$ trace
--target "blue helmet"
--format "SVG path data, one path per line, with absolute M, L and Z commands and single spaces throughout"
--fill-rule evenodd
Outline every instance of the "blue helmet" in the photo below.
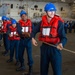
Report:
M 12 19 L 11 23 L 14 24 L 16 24 L 18 22 L 14 19 Z
M 54 4 L 52 3 L 47 3 L 44 8 L 44 11 L 47 11 L 45 12 L 50 11 L 56 11 L 56 8 Z
M 8 19 L 7 18 L 6 16 L 2 16 L 2 19 L 3 21 Z
M 7 20 L 9 20 L 11 19 L 7 17 Z
M 24 15 L 23 14 L 27 15 L 26 11 L 22 10 L 20 13 L 20 16 Z

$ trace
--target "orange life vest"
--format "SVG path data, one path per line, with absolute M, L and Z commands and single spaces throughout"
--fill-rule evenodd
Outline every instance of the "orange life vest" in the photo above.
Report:
M 3 22 L 2 28 L 2 32 L 6 32 L 7 30 L 7 21 L 5 22 Z
M 9 27 L 11 32 L 10 35 L 11 33 L 12 37 L 9 36 L 9 40 L 20 40 L 20 37 L 17 31 L 17 28 L 13 28 L 12 26 Z M 18 34 L 18 36 L 15 36 L 15 34 Z
M 7 21 L 3 22 L 3 23 L 1 31 L 3 32 L 7 32 L 7 25 L 11 24 L 11 21 Z
M 40 29 L 39 41 L 48 42 L 49 43 L 56 44 L 60 42 L 60 40 L 58 32 L 58 22 L 59 20 L 63 22 L 63 21 L 60 17 L 56 16 L 55 16 L 51 19 L 50 23 L 48 23 L 47 18 L 47 16 L 45 14 L 42 18 L 42 21 Z
M 8 19 L 7 24 L 11 24 L 11 21 L 9 20 Z
M 31 33 L 32 31 L 32 24 L 29 18 L 25 23 L 23 20 L 19 20 L 19 22 L 22 28 L 22 32 L 27 32 Z

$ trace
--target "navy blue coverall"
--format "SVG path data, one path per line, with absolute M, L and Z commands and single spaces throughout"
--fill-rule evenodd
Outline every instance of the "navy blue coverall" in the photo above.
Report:
M 18 54 L 19 52 L 19 46 L 20 40 L 10 40 L 10 59 L 12 62 L 14 54 L 14 49 L 15 51 L 15 57 L 17 63 L 19 60 Z M 16 25 L 18 34 L 21 32 L 21 28 L 19 24 L 17 23 Z M 11 32 L 8 26 L 8 34 Z M 10 25 L 9 24 L 9 26 L 10 26 Z
M 5 50 L 5 51 L 7 54 L 10 49 L 10 40 L 8 38 L 8 34 L 6 33 L 3 34 L 3 39 Z
M 46 44 L 42 43 L 41 48 L 40 46 L 41 57 L 40 70 L 40 75 L 48 75 L 49 63 L 50 61 L 51 63 L 51 64 L 53 71 L 54 75 L 62 75 L 62 58 L 61 51 L 56 48 Z M 59 24 L 58 27 L 58 31 L 59 37 L 61 41 L 59 42 L 63 44 L 64 47 L 65 43 L 66 45 L 67 39 L 65 35 L 64 26 L 62 22 L 60 21 L 57 23 Z M 40 28 L 41 22 L 36 26 L 35 26 L 34 30 L 33 30 L 31 35 L 34 39 L 36 34 L 36 33 L 40 32 Z
M 28 60 L 28 65 L 31 66 L 33 65 L 32 52 L 32 45 L 31 38 L 21 38 L 19 48 L 19 60 L 21 64 L 24 64 L 24 57 L 23 59 L 25 48 L 26 48 Z
M 24 57 L 23 59 L 25 48 L 26 48 L 28 60 L 28 65 L 30 66 L 34 65 L 33 64 L 32 51 L 32 46 L 31 37 L 29 38 L 25 38 L 21 36 L 19 48 L 19 60 L 21 64 L 22 67 L 24 64 Z M 34 26 L 35 25 L 32 25 L 32 30 Z M 22 35 L 22 31 L 20 34 Z

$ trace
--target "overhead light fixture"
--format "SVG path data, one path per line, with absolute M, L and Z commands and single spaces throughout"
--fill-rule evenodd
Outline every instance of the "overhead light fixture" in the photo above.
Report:
M 75 4 L 75 1 L 74 2 Z
M 65 0 L 60 0 L 63 2 L 65 2 Z

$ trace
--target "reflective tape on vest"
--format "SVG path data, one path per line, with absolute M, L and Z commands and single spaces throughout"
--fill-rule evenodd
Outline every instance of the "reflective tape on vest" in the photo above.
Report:
M 42 31 L 42 35 L 47 36 L 51 35 L 50 34 L 50 28 L 43 28 Z

